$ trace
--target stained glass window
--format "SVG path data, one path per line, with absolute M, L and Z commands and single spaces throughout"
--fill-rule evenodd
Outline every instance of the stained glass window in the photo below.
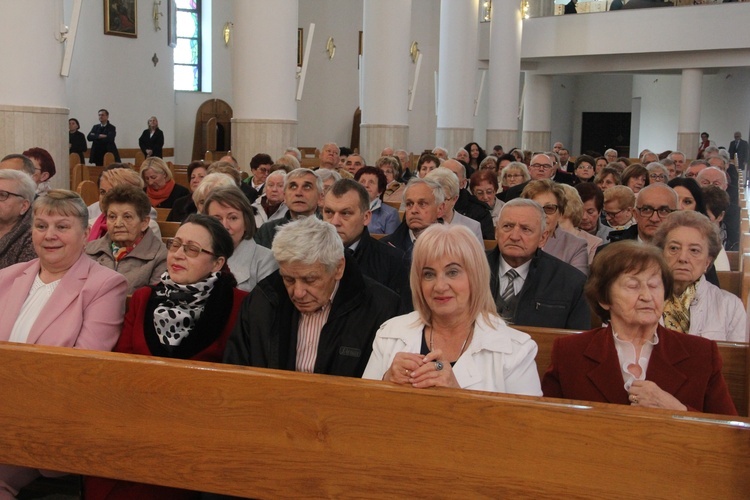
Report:
M 201 45 L 201 0 L 175 0 L 176 9 L 176 46 L 174 50 L 174 89 L 184 91 L 201 91 L 201 64 L 202 60 Z

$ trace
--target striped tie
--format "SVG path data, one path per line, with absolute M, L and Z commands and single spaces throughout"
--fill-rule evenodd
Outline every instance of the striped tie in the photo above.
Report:
M 504 274 L 508 280 L 505 290 L 502 292 L 501 297 L 503 304 L 507 304 L 510 299 L 515 295 L 514 290 L 514 281 L 519 275 L 517 271 L 513 269 L 511 269 Z

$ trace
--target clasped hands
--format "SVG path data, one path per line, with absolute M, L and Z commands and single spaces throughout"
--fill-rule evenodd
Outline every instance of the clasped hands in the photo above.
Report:
M 403 352 L 398 352 L 383 379 L 401 385 L 410 385 L 415 388 L 442 387 L 449 387 L 460 388 L 452 369 L 450 362 L 442 358 L 442 352 L 439 348 L 425 355 Z

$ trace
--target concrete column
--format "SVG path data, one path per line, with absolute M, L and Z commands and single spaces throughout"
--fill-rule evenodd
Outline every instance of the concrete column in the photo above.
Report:
M 545 151 L 551 149 L 551 109 L 552 87 L 552 75 L 537 75 L 530 73 L 525 73 L 525 89 L 523 119 L 523 127 L 522 148 L 534 151 Z
M 69 189 L 68 134 L 67 120 L 68 114 L 65 80 L 60 74 L 65 45 L 58 42 L 63 14 L 63 0 L 31 0 L 22 2 L 3 2 L 0 18 L 0 45 L 6 48 L 0 56 L 0 62 L 4 69 L 0 84 L 0 156 L 12 153 L 21 153 L 32 146 L 46 149 L 54 159 L 57 172 L 50 182 L 52 187 Z M 28 31 L 33 25 L 33 35 Z
M 680 108 L 677 139 L 677 150 L 683 152 L 687 158 L 695 158 L 698 148 L 700 137 L 700 117 L 703 71 L 700 69 L 683 69 L 682 73 L 681 88 Z
M 364 0 L 363 9 L 362 113 L 360 132 L 360 152 L 369 164 L 373 165 L 384 147 L 390 146 L 395 149 L 406 149 L 408 141 L 408 92 L 414 70 L 414 65 L 409 55 L 411 24 L 411 0 Z
M 489 114 L 486 138 L 486 149 L 489 150 L 497 144 L 502 145 L 507 151 L 518 145 L 518 121 L 522 23 L 521 2 L 497 1 L 492 4 L 492 14 L 490 30 L 490 61 L 488 73 Z
M 440 0 L 440 30 L 437 127 L 436 134 L 436 145 L 446 148 L 452 157 L 457 150 L 473 140 L 475 99 L 477 90 L 476 79 L 478 64 L 478 0 Z
M 232 34 L 232 79 L 234 89 L 232 130 L 231 137 L 233 154 L 239 161 L 243 169 L 249 170 L 249 162 L 253 155 L 263 152 L 275 157 L 280 156 L 286 147 L 297 145 L 296 60 L 297 54 L 298 0 L 243 0 L 234 4 L 235 19 Z

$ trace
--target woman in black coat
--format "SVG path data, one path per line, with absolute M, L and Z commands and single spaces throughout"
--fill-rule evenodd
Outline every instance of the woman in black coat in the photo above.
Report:
M 139 139 L 139 146 L 145 157 L 156 157 L 163 158 L 162 150 L 164 142 L 164 137 L 163 133 L 158 126 L 158 120 L 154 115 L 148 119 L 148 128 L 144 130 Z

